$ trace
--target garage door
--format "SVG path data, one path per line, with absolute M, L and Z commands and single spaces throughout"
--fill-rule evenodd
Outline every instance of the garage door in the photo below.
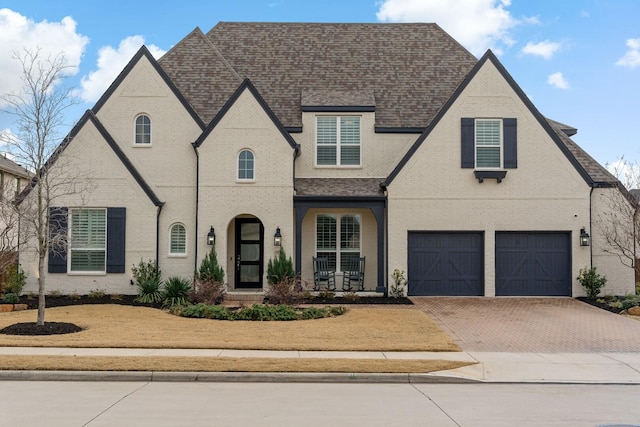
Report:
M 496 234 L 496 296 L 571 296 L 571 268 L 570 233 L 537 233 L 502 232 Z
M 415 296 L 484 296 L 483 269 L 483 233 L 408 232 L 408 294 Z

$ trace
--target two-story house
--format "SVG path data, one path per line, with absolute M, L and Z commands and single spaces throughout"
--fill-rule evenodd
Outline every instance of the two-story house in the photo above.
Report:
M 232 290 L 263 290 L 266 286 L 266 264 L 282 248 L 293 257 L 296 268 L 306 282 L 313 281 L 313 257 L 325 257 L 338 280 L 353 258 L 366 258 L 364 289 L 384 294 L 395 268 L 407 271 L 409 295 L 582 295 L 576 277 L 581 268 L 593 265 L 610 279 L 605 292 L 623 294 L 633 290 L 633 273 L 606 252 L 593 220 L 601 206 L 598 195 L 617 190 L 617 180 L 570 139 L 577 130 L 543 117 L 490 50 L 479 60 L 435 24 L 220 23 L 205 34 L 198 27 L 157 61 L 143 46 L 92 109 L 87 111 L 65 140 L 60 156 L 82 168 L 93 189 L 88 193 L 59 198 L 53 211 L 58 229 L 68 233 L 69 245 L 63 253 L 52 253 L 48 261 L 47 289 L 83 293 L 98 288 L 110 293 L 136 293 L 130 283 L 132 266 L 142 260 L 156 259 L 165 276 L 191 277 L 213 242 Z M 25 251 L 20 261 L 29 272 L 30 288 L 35 287 L 35 258 Z

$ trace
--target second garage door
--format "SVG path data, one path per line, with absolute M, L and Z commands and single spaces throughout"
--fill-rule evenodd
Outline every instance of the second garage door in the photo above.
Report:
M 438 232 L 408 232 L 408 294 L 414 296 L 484 296 L 483 267 L 483 249 L 484 241 L 482 233 L 462 232 L 458 233 Z
M 562 232 L 498 232 L 496 236 L 496 296 L 571 296 L 571 269 L 570 234 Z

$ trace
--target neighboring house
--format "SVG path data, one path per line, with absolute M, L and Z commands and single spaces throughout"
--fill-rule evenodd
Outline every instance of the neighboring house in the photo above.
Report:
M 130 283 L 132 266 L 142 260 L 156 259 L 165 276 L 191 277 L 208 250 L 208 235 L 215 235 L 215 247 L 231 289 L 262 291 L 266 285 L 266 264 L 279 250 L 272 239 L 279 230 L 283 247 L 306 282 L 312 282 L 312 257 L 327 257 L 339 280 L 351 257 L 366 257 L 365 290 L 385 293 L 395 268 L 407 271 L 409 295 L 583 295 L 577 276 L 582 267 L 593 265 L 610 279 L 604 292 L 622 294 L 633 291 L 633 273 L 605 252 L 591 219 L 599 208 L 596 195 L 617 190 L 616 179 L 571 140 L 577 130 L 543 117 L 490 50 L 479 61 L 435 24 L 335 24 L 219 23 L 205 35 L 197 28 L 156 61 L 143 46 L 92 109 L 87 111 L 65 140 L 60 155 L 89 169 L 94 191 L 58 199 L 53 213 L 71 241 L 65 253 L 48 257 L 47 289 L 83 293 L 98 288 L 110 293 L 136 293 Z M 28 290 L 35 288 L 35 257 L 23 252 L 21 261 L 29 270 Z M 580 246 L 580 234 L 591 234 L 590 246 Z
M 14 199 L 20 191 L 22 191 L 30 180 L 31 176 L 30 172 L 26 169 L 5 156 L 0 154 L 0 196 L 4 199 Z
M 20 191 L 22 191 L 29 181 L 31 176 L 29 171 L 3 155 L 0 155 L 0 285 L 6 281 L 5 268 L 17 261 L 17 243 L 18 217 L 11 214 L 12 202 Z

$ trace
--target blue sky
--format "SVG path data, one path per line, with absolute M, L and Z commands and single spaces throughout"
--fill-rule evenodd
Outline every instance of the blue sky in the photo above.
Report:
M 640 117 L 640 0 L 533 1 L 513 0 L 327 0 L 318 3 L 305 0 L 166 1 L 156 0 L 151 8 L 148 1 L 83 2 L 68 0 L 2 0 L 0 8 L 0 94 L 15 89 L 18 84 L 15 60 L 10 59 L 13 51 L 37 46 L 53 52 L 64 51 L 71 65 L 70 83 L 77 87 L 82 104 L 68 112 L 67 122 L 69 126 L 79 119 L 84 110 L 91 107 L 143 43 L 158 57 L 173 46 L 197 26 L 206 32 L 219 21 L 335 22 L 436 22 L 479 58 L 490 47 L 544 116 L 579 128 L 574 140 L 601 163 L 612 163 L 622 156 L 631 161 L 640 162 L 640 138 L 634 126 Z M 12 128 L 12 117 L 0 112 L 0 130 Z

